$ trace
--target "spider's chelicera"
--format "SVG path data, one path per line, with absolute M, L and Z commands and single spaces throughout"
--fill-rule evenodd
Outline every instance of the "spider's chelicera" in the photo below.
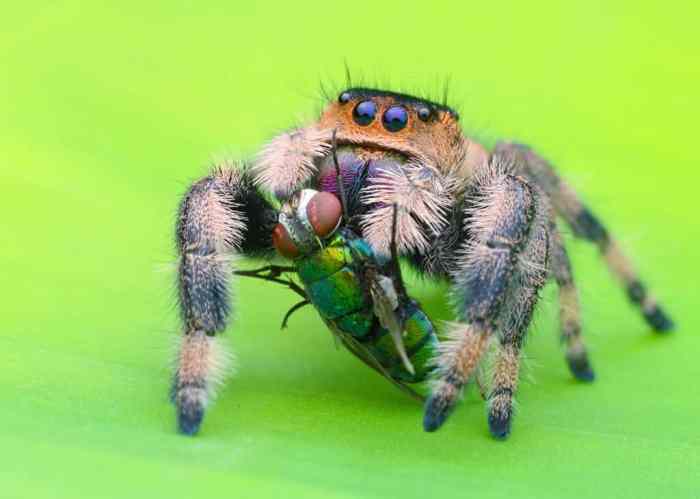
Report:
M 328 104 L 317 121 L 274 137 L 262 150 L 251 166 L 219 164 L 210 175 L 193 184 L 183 199 L 178 217 L 179 293 L 184 335 L 172 391 L 180 432 L 197 433 L 218 377 L 222 374 L 222 345 L 218 337 L 228 326 L 232 313 L 229 295 L 233 255 L 273 258 L 276 249 L 294 264 L 289 267 L 269 265 L 264 278 L 286 284 L 317 308 L 324 321 L 352 352 L 401 387 L 430 378 L 423 419 L 424 430 L 433 431 L 443 425 L 490 346 L 494 349 L 493 365 L 486 389 L 489 430 L 498 439 L 509 435 L 523 343 L 541 289 L 549 278 L 559 287 L 560 325 L 569 370 L 580 381 L 593 381 L 594 375 L 581 334 L 579 301 L 570 263 L 555 221 L 563 218 L 576 236 L 597 245 L 605 261 L 654 331 L 670 331 L 674 325 L 645 287 L 613 237 L 544 158 L 525 145 L 501 141 L 490 151 L 461 132 L 457 113 L 449 107 L 405 94 L 353 87 Z M 396 262 L 399 254 L 428 278 L 448 280 L 456 317 L 438 343 L 428 318 L 404 290 Z M 282 278 L 285 272 L 292 272 L 302 283 Z M 346 272 L 345 280 L 335 279 L 336 272 Z

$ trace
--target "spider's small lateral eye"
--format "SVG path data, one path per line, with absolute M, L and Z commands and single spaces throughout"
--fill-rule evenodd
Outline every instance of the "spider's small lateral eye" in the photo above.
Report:
M 344 92 L 339 95 L 338 100 L 341 104 L 344 104 L 350 101 L 351 100 L 351 96 L 349 92 Z
M 386 110 L 383 116 L 383 124 L 386 129 L 391 132 L 397 132 L 404 128 L 408 122 L 408 111 L 402 106 L 392 106 Z
M 312 197 L 306 206 L 306 212 L 307 218 L 315 233 L 319 237 L 324 238 L 333 233 L 339 225 L 342 217 L 342 207 L 338 198 L 330 192 L 319 192 Z
M 358 125 L 365 126 L 369 125 L 374 119 L 377 111 L 377 107 L 375 103 L 370 100 L 360 102 L 353 111 L 353 119 Z
M 300 251 L 292 239 L 285 227 L 280 222 L 273 228 L 272 235 L 272 239 L 273 245 L 282 256 L 290 259 L 294 259 L 300 255 Z
M 427 107 L 420 107 L 417 112 L 418 116 L 422 121 L 427 122 L 430 117 L 432 113 L 431 114 L 431 109 Z

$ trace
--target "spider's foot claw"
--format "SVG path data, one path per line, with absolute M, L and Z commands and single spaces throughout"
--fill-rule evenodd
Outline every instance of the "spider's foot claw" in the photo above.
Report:
M 647 322 L 656 332 L 661 333 L 671 332 L 675 328 L 675 324 L 671 318 L 659 307 L 657 306 L 650 311 L 643 314 Z
M 423 427 L 426 432 L 433 432 L 440 428 L 449 416 L 451 413 L 454 406 L 454 400 L 438 392 L 431 395 L 427 400 L 425 404 L 423 423 Z
M 511 425 L 512 411 L 510 409 L 503 411 L 490 411 L 488 417 L 488 424 L 490 433 L 495 439 L 502 440 L 506 439 L 509 435 L 511 430 Z
M 592 382 L 596 378 L 587 356 L 585 355 L 571 356 L 567 356 L 567 362 L 571 372 L 577 380 L 585 382 Z

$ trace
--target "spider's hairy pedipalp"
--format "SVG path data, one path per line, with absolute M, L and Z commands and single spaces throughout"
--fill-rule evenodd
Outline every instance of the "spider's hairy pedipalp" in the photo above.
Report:
M 380 170 L 369 182 L 362 195 L 362 204 L 375 207 L 364 216 L 361 222 L 364 236 L 378 252 L 388 255 L 394 217 L 394 204 L 397 209 L 396 236 L 399 253 L 404 253 L 414 250 L 421 252 L 428 250 L 430 238 L 440 233 L 446 224 L 447 209 L 453 201 L 454 187 L 449 178 L 442 175 L 432 167 L 415 164 L 409 164 L 398 167 L 388 167 Z
M 314 126 L 310 126 L 282 133 L 266 144 L 258 155 L 253 170 L 256 185 L 267 191 L 274 193 L 278 199 L 286 199 L 297 189 L 312 178 L 317 172 L 316 160 L 327 155 L 331 148 L 331 130 L 320 129 Z

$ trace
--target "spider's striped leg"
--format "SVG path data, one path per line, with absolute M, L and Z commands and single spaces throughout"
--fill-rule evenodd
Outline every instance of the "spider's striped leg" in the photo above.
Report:
M 459 319 L 465 323 L 453 330 L 451 340 L 441 343 L 433 389 L 425 407 L 424 424 L 425 431 L 434 431 L 443 424 L 457 401 L 465 384 L 469 380 L 494 333 L 504 339 L 509 338 L 509 331 L 524 331 L 529 323 L 531 313 L 536 301 L 538 286 L 531 286 L 531 297 L 523 293 L 525 277 L 531 272 L 523 269 L 531 267 L 537 275 L 546 272 L 545 262 L 547 251 L 546 226 L 540 227 L 548 215 L 537 192 L 521 178 L 515 177 L 500 170 L 498 159 L 494 157 L 490 170 L 475 181 L 474 189 L 466 197 L 465 225 L 470 238 L 463 242 L 456 255 L 452 276 L 452 287 Z M 503 322 L 501 311 L 515 305 L 522 308 L 516 321 L 515 311 Z M 544 255 L 539 260 L 527 253 L 535 241 L 543 238 L 537 250 Z M 493 402 L 496 406 L 500 400 L 494 398 Z
M 550 197 L 556 213 L 568 223 L 577 237 L 587 240 L 597 245 L 604 259 L 612 273 L 624 286 L 631 301 L 639 307 L 647 323 L 657 332 L 665 332 L 674 329 L 674 323 L 658 303 L 655 297 L 648 292 L 631 263 L 618 244 L 590 209 L 584 205 L 575 191 L 558 176 L 551 165 L 543 158 L 526 146 L 512 143 L 501 143 L 496 146 L 494 154 L 506 154 L 511 156 L 519 168 Z
M 225 330 L 229 322 L 231 311 L 229 286 L 232 256 L 236 253 L 263 254 L 271 250 L 271 233 L 277 214 L 254 186 L 246 169 L 217 168 L 209 175 L 191 186 L 181 203 L 177 227 L 177 241 L 179 253 L 179 301 L 184 335 L 181 345 L 171 395 L 177 409 L 178 428 L 183 434 L 197 433 L 203 418 L 205 409 L 213 394 L 213 390 L 225 373 L 227 355 L 217 335 Z
M 582 381 L 594 381 L 594 372 L 591 366 L 582 336 L 580 306 L 577 289 L 573 279 L 570 261 L 563 241 L 553 219 L 550 224 L 550 239 L 551 249 L 550 253 L 551 271 L 558 286 L 559 298 L 561 337 L 566 346 L 566 359 L 573 376 Z

